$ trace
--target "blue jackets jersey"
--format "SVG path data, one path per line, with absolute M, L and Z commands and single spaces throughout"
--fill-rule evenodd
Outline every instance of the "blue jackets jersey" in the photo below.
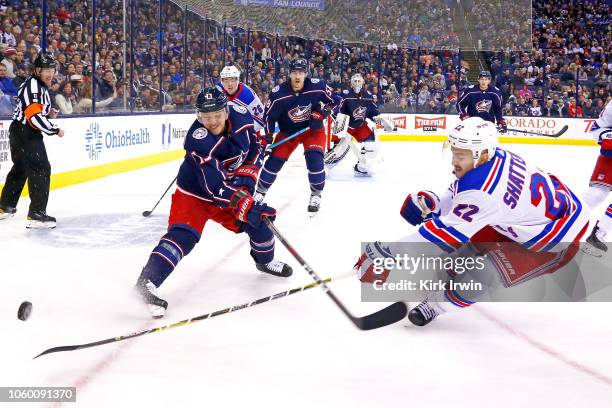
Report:
M 367 117 L 371 119 L 375 116 L 378 116 L 380 113 L 372 95 L 369 91 L 362 89 L 359 94 L 355 93 L 353 89 L 345 90 L 342 92 L 343 98 L 338 111 L 349 116 L 349 128 L 359 128 L 365 121 Z
M 502 114 L 503 100 L 501 92 L 497 87 L 491 85 L 483 92 L 477 85 L 472 85 L 464 89 L 458 100 L 456 106 L 458 112 L 462 115 L 467 115 L 470 117 L 479 117 L 486 121 L 499 124 L 502 120 Z
M 264 109 L 262 102 L 253 90 L 247 85 L 243 83 L 239 83 L 237 91 L 233 95 L 229 95 L 225 90 L 220 82 L 216 82 L 216 87 L 220 90 L 225 93 L 228 98 L 228 104 L 231 105 L 241 106 L 247 109 L 254 119 L 255 131 L 258 131 L 264 127 L 263 115 Z
M 228 207 L 231 195 L 239 189 L 231 184 L 235 171 L 242 165 L 248 164 L 261 167 L 263 159 L 263 150 L 254 132 L 254 126 L 252 117 L 244 107 L 230 106 L 228 119 L 225 132 L 216 136 L 209 132 L 199 121 L 195 120 L 187 134 L 185 142 L 186 155 L 178 173 L 177 186 L 183 192 L 222 208 Z
M 280 131 L 286 134 L 292 134 L 310 126 L 315 129 L 324 127 L 322 123 L 311 123 L 311 112 L 318 112 L 326 116 L 323 106 L 333 105 L 332 91 L 323 80 L 306 78 L 304 82 L 304 87 L 300 92 L 294 93 L 291 88 L 290 81 L 284 83 L 273 88 L 271 92 L 265 109 L 264 118 L 266 126 L 266 132 L 270 134 L 274 133 L 276 122 Z

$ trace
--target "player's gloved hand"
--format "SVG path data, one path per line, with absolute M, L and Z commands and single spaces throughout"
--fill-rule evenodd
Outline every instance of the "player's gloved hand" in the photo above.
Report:
M 382 126 L 383 126 L 384 130 L 384 131 L 389 132 L 397 131 L 397 127 L 392 123 L 386 120 L 385 120 L 380 116 L 374 116 L 373 119 L 377 125 Z
M 254 193 L 259 171 L 258 167 L 254 165 L 241 165 L 235 173 L 231 184 L 239 188 L 244 186 L 250 194 Z
M 507 133 L 508 129 L 506 120 L 504 119 L 506 118 L 502 118 L 498 125 L 498 131 L 501 133 Z
M 460 114 L 459 118 L 461 119 L 459 120 L 464 120 L 470 117 L 469 116 L 468 114 Z
M 400 210 L 400 215 L 412 225 L 419 225 L 424 221 L 432 217 L 432 215 L 440 215 L 440 198 L 433 192 L 425 190 L 409 194 L 405 200 Z
M 264 217 L 266 217 L 273 221 L 275 220 L 276 210 L 262 202 L 257 202 L 246 190 L 240 190 L 233 194 L 230 200 L 230 207 L 233 208 L 235 217 L 240 221 L 247 223 L 253 227 L 260 228 L 263 224 Z
M 323 123 L 324 115 L 321 113 L 317 111 L 312 111 L 310 116 L 309 127 L 312 130 L 316 130 L 323 129 Z
M 364 252 L 356 263 L 354 267 L 358 275 L 360 281 L 364 283 L 383 283 L 387 280 L 391 268 L 395 265 L 395 261 L 389 250 L 389 248 L 383 247 L 379 241 L 367 244 Z

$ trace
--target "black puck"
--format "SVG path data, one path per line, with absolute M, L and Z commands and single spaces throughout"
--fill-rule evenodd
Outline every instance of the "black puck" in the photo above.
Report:
M 31 313 L 32 309 L 32 303 L 28 302 L 29 301 L 26 301 L 22 302 L 18 310 L 17 316 L 20 320 L 24 321 L 28 319 Z

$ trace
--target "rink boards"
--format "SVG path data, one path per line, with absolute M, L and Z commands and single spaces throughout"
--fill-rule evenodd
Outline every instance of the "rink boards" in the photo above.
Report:
M 60 119 L 54 121 L 67 133 L 63 138 L 46 137 L 45 142 L 52 169 L 51 189 L 80 183 L 181 158 L 184 154 L 182 148 L 186 132 L 193 122 L 194 114 L 148 114 L 125 116 L 95 116 Z M 596 145 L 587 133 L 593 124 L 594 119 L 539 118 L 531 117 L 508 117 L 508 127 L 541 133 L 540 137 L 511 132 L 501 138 L 502 143 L 551 144 L 570 145 Z M 380 141 L 411 141 L 432 142 L 445 140 L 450 129 L 458 124 L 460 118 L 456 115 L 387 114 L 383 115 L 396 124 L 397 132 L 386 133 L 383 129 L 379 129 Z M 11 165 L 8 132 L 10 121 L 0 121 L 0 188 L 4 182 Z M 545 137 L 556 132 L 567 124 L 569 130 L 559 138 Z

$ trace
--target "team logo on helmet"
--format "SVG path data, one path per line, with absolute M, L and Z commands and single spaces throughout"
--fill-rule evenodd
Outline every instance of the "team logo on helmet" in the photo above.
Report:
M 307 104 L 309 105 L 303 106 L 299 105 L 292 109 L 288 111 L 289 118 L 295 123 L 305 121 L 309 119 L 311 114 L 311 104 Z
M 208 132 L 206 128 L 203 127 L 196 129 L 192 135 L 192 136 L 194 139 L 199 140 L 204 139 L 208 134 Z
M 352 113 L 352 115 L 355 119 L 356 120 L 365 120 L 366 112 L 367 112 L 367 108 L 362 106 L 358 106 Z
M 489 112 L 492 106 L 492 101 L 490 100 L 481 100 L 477 102 L 475 106 L 476 110 L 481 113 L 484 112 Z

